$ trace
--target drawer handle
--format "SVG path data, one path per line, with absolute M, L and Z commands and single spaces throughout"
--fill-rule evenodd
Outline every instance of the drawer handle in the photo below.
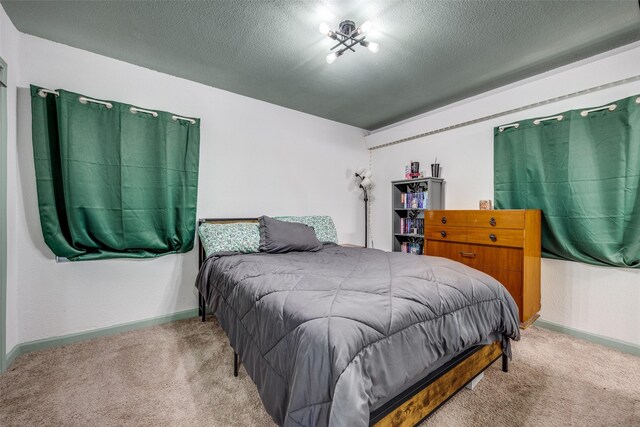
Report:
M 442 224 L 446 224 L 447 222 L 446 216 L 443 216 L 441 220 L 441 222 Z
M 490 234 L 489 237 L 492 242 L 496 242 L 497 240 L 497 238 L 495 234 Z
M 445 232 L 444 230 L 440 232 L 441 236 L 444 238 L 446 238 L 447 235 L 446 230 Z
M 459 253 L 462 257 L 471 258 L 476 258 L 476 253 L 468 252 L 464 252 L 460 251 Z
M 489 222 L 490 225 L 492 226 L 496 226 L 496 222 L 495 218 L 492 217 Z

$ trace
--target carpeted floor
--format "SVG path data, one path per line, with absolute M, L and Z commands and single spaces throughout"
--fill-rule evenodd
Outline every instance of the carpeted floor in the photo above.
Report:
M 224 334 L 213 319 L 204 324 L 195 319 L 191 319 L 19 356 L 10 370 L 0 377 L 0 426 L 11 426 L 273 426 L 263 408 L 254 385 L 242 369 L 239 379 L 232 376 L 232 352 Z M 485 377 L 474 391 L 464 389 L 425 422 L 424 426 L 640 426 L 640 358 L 532 326 L 523 333 L 523 339 L 514 345 L 514 357 L 509 374 L 501 373 L 497 362 L 485 372 Z

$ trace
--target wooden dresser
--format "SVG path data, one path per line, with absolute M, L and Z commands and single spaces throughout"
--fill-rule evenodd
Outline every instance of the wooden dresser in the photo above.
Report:
M 541 210 L 428 210 L 424 212 L 425 224 L 425 237 L 424 254 L 449 258 L 463 263 L 491 275 L 503 284 L 513 297 L 519 308 L 521 328 L 525 328 L 538 318 L 540 304 Z

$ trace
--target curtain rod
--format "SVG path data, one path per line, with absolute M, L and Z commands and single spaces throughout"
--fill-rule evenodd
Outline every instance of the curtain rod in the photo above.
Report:
M 434 130 L 400 139 L 376 146 L 368 149 L 371 151 L 429 136 L 440 133 L 494 119 L 503 116 L 523 111 L 537 107 L 546 105 L 579 96 L 640 80 L 640 75 L 630 77 L 568 94 L 534 103 L 486 116 Z M 516 124 L 502 126 L 505 128 L 512 126 L 517 127 Z
M 85 104 L 89 102 L 105 105 L 105 106 L 110 109 L 114 106 L 110 102 L 93 99 L 82 96 L 78 98 L 80 103 Z M 158 117 L 159 114 L 155 111 L 148 110 L 135 107 L 130 107 L 129 111 L 133 114 L 136 114 L 140 112 L 152 115 L 154 117 Z M 47 94 L 52 94 L 59 97 L 59 92 L 54 90 L 43 88 L 38 89 L 38 95 L 46 99 Z M 196 120 L 192 118 L 174 115 L 171 116 L 173 121 L 187 121 L 192 124 L 196 124 Z

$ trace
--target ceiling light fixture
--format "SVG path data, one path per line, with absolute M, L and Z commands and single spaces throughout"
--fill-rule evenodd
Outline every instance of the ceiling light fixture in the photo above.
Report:
M 339 42 L 329 49 L 334 52 L 330 53 L 326 58 L 327 63 L 331 64 L 339 57 L 343 55 L 348 50 L 355 52 L 353 47 L 359 44 L 367 48 L 373 53 L 379 52 L 379 44 L 375 42 L 367 41 L 364 34 L 370 30 L 373 26 L 372 21 L 365 21 L 360 27 L 356 27 L 355 23 L 350 20 L 345 20 L 340 23 L 339 30 L 333 30 L 325 23 L 321 23 L 318 30 L 324 35 Z M 335 51 L 338 47 L 342 47 Z

